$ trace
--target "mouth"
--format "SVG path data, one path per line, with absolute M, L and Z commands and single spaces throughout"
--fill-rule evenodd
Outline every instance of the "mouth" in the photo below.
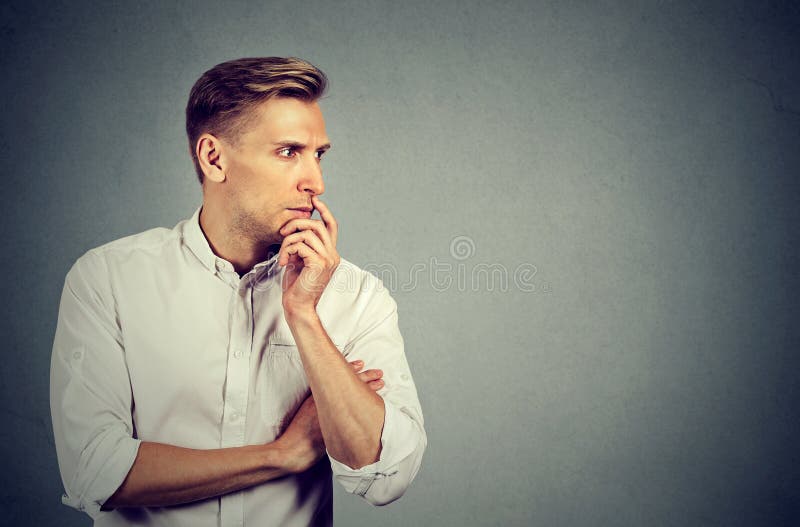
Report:
M 311 217 L 313 211 L 313 207 L 302 207 L 298 208 L 292 208 L 288 209 L 296 214 L 296 217 L 305 218 L 307 219 Z

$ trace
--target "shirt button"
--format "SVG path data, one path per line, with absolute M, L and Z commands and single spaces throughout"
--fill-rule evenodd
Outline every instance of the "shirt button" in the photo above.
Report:
M 402 374 L 401 377 L 401 379 L 405 381 L 409 380 L 409 376 L 406 374 Z
M 231 421 L 235 421 L 239 418 L 239 414 L 235 412 L 232 412 L 230 416 Z
M 82 354 L 80 351 L 75 351 L 73 354 L 73 358 L 76 359 L 76 360 L 81 358 Z
M 238 359 L 242 357 L 243 353 L 242 350 L 238 349 L 234 351 L 234 358 Z

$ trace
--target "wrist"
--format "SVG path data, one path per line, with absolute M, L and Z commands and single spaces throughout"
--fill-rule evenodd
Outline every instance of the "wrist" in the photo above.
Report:
M 305 471 L 313 464 L 314 458 L 313 454 L 310 449 L 305 449 L 296 444 L 287 444 L 279 438 L 269 445 L 273 447 L 270 452 L 266 461 L 268 466 L 274 466 L 289 474 L 296 474 Z
M 284 314 L 288 324 L 307 324 L 318 320 L 318 315 L 315 306 L 311 306 L 293 307 L 284 305 Z

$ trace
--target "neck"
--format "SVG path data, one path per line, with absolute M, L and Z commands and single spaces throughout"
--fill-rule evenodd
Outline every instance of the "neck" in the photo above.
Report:
M 278 252 L 281 244 L 270 244 L 266 242 L 256 240 L 229 223 L 229 216 L 222 211 L 216 209 L 213 203 L 204 200 L 199 219 L 200 227 L 214 254 L 230 262 L 237 273 L 241 276 L 249 271 L 258 263 L 268 259 Z

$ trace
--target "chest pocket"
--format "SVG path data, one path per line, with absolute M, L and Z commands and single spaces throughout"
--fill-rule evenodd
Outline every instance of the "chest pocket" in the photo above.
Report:
M 304 400 L 311 394 L 310 389 L 297 345 L 291 337 L 272 336 L 268 344 L 263 389 L 259 395 L 262 410 L 261 415 L 264 422 L 274 424 L 278 429 L 279 435 L 283 432 Z M 338 350 L 343 349 L 337 344 Z

